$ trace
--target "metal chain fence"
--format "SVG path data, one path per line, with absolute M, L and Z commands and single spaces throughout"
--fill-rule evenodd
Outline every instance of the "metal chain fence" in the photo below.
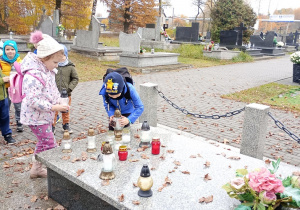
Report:
M 283 123 L 278 120 L 275 119 L 269 111 L 268 114 L 274 121 L 275 125 L 286 133 L 292 138 L 299 143 L 300 143 L 300 138 L 286 128 L 285 127 Z
M 176 109 L 180 110 L 180 111 L 186 115 L 189 115 L 197 118 L 210 119 L 218 119 L 227 117 L 231 117 L 240 113 L 245 110 L 245 107 L 241 109 L 230 112 L 225 113 L 227 114 L 220 115 L 216 114 L 212 115 L 196 114 L 192 113 L 185 109 L 180 107 L 167 98 L 163 93 L 156 88 L 155 88 L 157 91 L 159 96 L 163 98 L 166 102 Z

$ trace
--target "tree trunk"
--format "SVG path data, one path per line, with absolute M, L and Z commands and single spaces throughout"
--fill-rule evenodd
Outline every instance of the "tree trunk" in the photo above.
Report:
M 96 11 L 97 4 L 97 0 L 93 0 L 93 4 L 92 9 L 91 18 L 89 26 L 89 29 L 91 32 L 92 28 L 92 17 L 95 15 Z
M 203 9 L 201 8 L 200 8 L 203 15 L 203 19 L 202 24 L 203 22 L 202 27 L 202 31 L 201 29 L 202 33 L 201 31 L 202 35 L 203 35 L 205 23 L 205 13 Z
M 130 23 L 131 22 L 130 17 L 131 19 L 130 14 L 128 14 L 130 10 L 130 7 L 129 7 L 125 9 L 124 18 L 125 22 L 124 20 L 124 33 L 128 33 L 127 34 L 129 33 Z

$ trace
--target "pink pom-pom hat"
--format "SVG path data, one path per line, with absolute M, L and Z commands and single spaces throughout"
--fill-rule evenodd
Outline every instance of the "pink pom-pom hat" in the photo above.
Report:
M 30 41 L 31 43 L 36 44 L 42 40 L 43 40 L 43 33 L 40 31 L 37 30 L 35 31 L 32 33 L 31 32 Z

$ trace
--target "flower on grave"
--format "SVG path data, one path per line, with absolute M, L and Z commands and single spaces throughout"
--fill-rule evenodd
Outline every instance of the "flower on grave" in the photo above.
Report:
M 290 56 L 291 61 L 295 64 L 300 64 L 300 51 L 298 51 L 294 53 Z
M 275 173 L 278 168 L 280 163 L 280 159 L 278 159 L 277 162 L 272 161 L 273 169 L 260 168 L 254 171 L 250 172 L 246 169 L 236 169 L 236 177 L 229 182 L 225 184 L 222 188 L 226 190 L 227 194 L 231 197 L 241 201 L 241 204 L 236 208 L 242 210 L 252 209 L 257 210 L 259 209 L 272 210 L 276 209 L 279 205 L 285 206 L 291 208 L 300 208 L 300 192 L 299 185 L 300 177 L 294 176 L 297 178 L 288 177 L 283 179 L 276 177 Z
M 214 41 L 211 41 L 212 46 L 214 43 Z
M 57 27 L 57 35 L 62 36 L 63 36 L 63 35 L 65 28 L 62 24 L 59 24 Z
M 274 36 L 273 43 L 274 44 L 276 45 L 277 43 L 277 38 L 275 37 Z
M 284 43 L 280 41 L 277 43 L 277 46 L 282 47 L 284 46 Z

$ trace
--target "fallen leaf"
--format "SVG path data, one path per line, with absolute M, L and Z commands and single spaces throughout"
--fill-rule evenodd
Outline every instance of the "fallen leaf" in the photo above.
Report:
M 167 150 L 167 153 L 174 153 L 174 150 Z
M 160 157 L 160 159 L 165 160 L 165 157 L 163 153 Z
M 188 171 L 180 171 L 184 174 L 186 174 L 190 175 L 190 172 Z
M 61 205 L 59 205 L 55 207 L 54 210 L 65 210 L 65 208 Z
M 137 187 L 139 186 L 135 183 L 133 183 L 134 188 L 135 187 Z
M 76 161 L 80 161 L 80 158 L 74 158 L 72 161 L 72 163 L 75 163 Z
M 97 157 L 92 156 L 91 158 L 90 156 L 90 159 L 95 160 L 97 160 Z
M 165 145 L 161 145 L 161 147 L 167 147 Z
M 207 197 L 203 197 L 199 199 L 199 203 L 204 203 L 202 202 L 209 203 L 213 201 L 213 195 Z
M 135 205 L 139 205 L 140 203 L 140 202 L 136 200 L 137 201 L 133 201 L 131 202 Z
M 198 156 L 194 155 L 191 155 L 190 158 L 196 158 Z
M 162 186 L 163 187 L 159 187 L 158 191 L 161 192 L 162 191 L 164 187 Z
M 86 152 L 82 152 L 81 157 L 82 161 L 86 161 L 88 159 L 87 154 Z
M 135 138 L 140 138 L 139 134 L 135 134 L 134 137 Z
M 77 172 L 77 177 L 81 175 L 81 174 L 85 172 L 85 170 L 84 169 L 81 169 L 77 170 L 76 174 Z
M 210 167 L 210 162 L 208 161 L 206 161 L 205 165 L 204 163 L 205 167 Z
M 224 139 L 223 143 L 225 144 L 229 144 L 230 143 L 229 140 L 225 139 Z
M 136 159 L 129 159 L 129 162 L 138 162 L 140 160 Z
M 181 166 L 181 163 L 178 161 L 174 161 L 173 163 L 178 166 Z
M 236 156 L 230 156 L 232 157 L 228 157 L 227 159 L 240 160 L 240 157 Z
M 174 169 L 178 169 L 178 166 L 175 166 Z
M 204 180 L 207 181 L 212 179 L 209 174 L 207 174 L 204 176 Z
M 108 186 L 109 184 L 109 180 L 103 180 L 101 183 L 102 186 Z
M 295 171 L 297 172 L 293 172 L 292 175 L 296 176 L 300 176 L 300 171 Z
M 149 159 L 149 158 L 146 154 L 142 153 L 144 154 L 141 154 L 141 158 L 144 159 Z
M 48 196 L 45 196 L 44 199 L 45 200 L 47 201 L 49 198 Z
M 124 200 L 124 195 L 122 193 L 122 195 L 118 197 L 119 201 L 119 202 L 123 202 Z
M 173 182 L 169 179 L 168 175 L 165 179 L 165 184 L 169 184 L 169 185 Z
M 199 154 L 196 155 L 201 158 L 203 157 Z
M 37 196 L 33 196 L 30 201 L 33 203 L 37 201 L 38 197 Z
M 65 160 L 69 160 L 70 158 L 70 156 L 64 156 L 60 159 Z
M 30 205 L 26 204 L 24 204 L 24 209 L 30 209 L 32 207 Z

